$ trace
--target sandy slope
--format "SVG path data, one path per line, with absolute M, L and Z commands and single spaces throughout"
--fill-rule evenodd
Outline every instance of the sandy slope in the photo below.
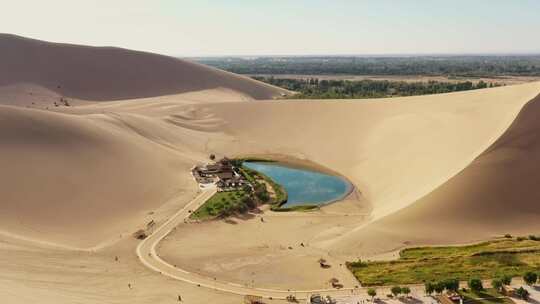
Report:
M 42 87 L 39 91 L 50 90 L 53 97 L 56 93 L 70 99 L 94 101 L 103 101 L 149 97 L 220 88 L 228 89 L 253 99 L 270 99 L 285 91 L 251 79 L 198 64 L 166 56 L 109 47 L 92 47 L 44 42 L 6 34 L 0 34 L 0 65 L 2 69 L 0 76 L 0 87 L 24 84 Z M 33 91 L 26 89 L 21 92 L 19 102 L 27 105 L 26 99 Z M 0 102 L 13 103 L 13 101 L 0 98 Z
M 332 289 L 328 279 L 335 277 L 348 288 L 357 285 L 355 279 L 343 264 L 342 260 L 328 254 L 327 250 L 322 250 L 311 245 L 314 239 L 331 239 L 341 232 L 350 230 L 365 219 L 361 216 L 348 216 L 344 214 L 333 215 L 322 213 L 311 213 L 295 216 L 284 214 L 264 214 L 256 217 L 200 224 L 179 225 L 177 230 L 172 233 L 169 238 L 163 241 L 158 251 L 165 261 L 190 272 L 199 273 L 222 282 L 233 282 L 241 285 L 278 290 L 300 290 Z M 322 269 L 318 263 L 319 258 L 324 258 L 333 266 L 329 269 Z
M 334 205 L 324 209 L 341 214 L 350 213 L 354 205 L 361 210 L 372 210 L 371 221 L 405 208 L 443 184 L 466 167 L 507 129 L 524 104 L 536 96 L 540 90 L 539 82 L 524 85 L 453 94 L 370 101 L 314 101 L 239 103 L 195 103 L 172 99 L 162 103 L 151 101 L 130 101 L 109 106 L 102 104 L 70 109 L 71 113 L 85 116 L 105 110 L 120 113 L 143 134 L 151 134 L 170 147 L 178 147 L 186 137 L 178 132 L 187 130 L 200 132 L 204 137 L 192 136 L 188 139 L 193 153 L 203 158 L 210 153 L 225 154 L 282 154 L 310 160 L 343 174 L 357 185 L 362 194 L 360 201 Z M 343 259 L 373 254 L 403 246 L 414 235 L 423 236 L 422 241 L 435 243 L 449 241 L 448 235 L 431 234 L 429 228 L 419 224 L 428 219 L 414 218 L 414 224 L 404 220 L 383 227 L 391 231 L 409 231 L 410 235 L 390 235 L 363 232 L 364 225 L 370 222 L 363 217 L 357 219 L 329 218 L 319 219 L 315 213 L 312 220 L 285 219 L 263 226 L 258 235 L 281 235 L 286 232 L 288 236 L 266 247 L 260 238 L 238 240 L 247 226 L 256 225 L 257 221 L 230 226 L 226 224 L 178 231 L 170 241 L 165 241 L 162 254 L 172 261 L 185 264 L 206 274 L 220 277 L 224 269 L 228 270 L 224 278 L 240 282 L 249 282 L 253 272 L 262 273 L 274 270 L 282 275 L 267 276 L 260 282 L 266 286 L 288 286 L 300 275 L 291 265 L 304 265 L 302 281 L 305 287 L 320 288 L 328 275 L 341 276 L 338 271 L 320 273 L 313 261 L 316 257 L 329 255 Z M 283 255 L 279 248 L 304 241 L 307 235 L 312 251 Z M 506 227 L 534 227 L 537 216 L 521 217 L 518 212 Z M 441 206 L 431 209 L 432 224 L 443 223 L 446 217 Z M 451 230 L 461 226 L 475 227 L 476 217 L 455 222 L 446 228 Z M 492 236 L 485 231 L 496 228 L 496 222 L 486 220 L 483 230 L 477 231 L 484 237 Z M 459 235 L 459 239 L 478 238 L 472 234 Z M 482 210 L 472 210 L 478 217 Z M 286 276 L 285 269 L 292 269 Z M 205 242 L 213 246 L 201 246 Z M 227 235 L 235 236 L 228 240 Z
M 97 48 L 52 44 L 5 35 L 0 37 L 0 64 L 11 73 L 0 73 L 0 102 L 19 105 L 66 96 L 87 101 L 118 100 L 74 107 L 60 107 L 47 111 L 0 105 L 0 241 L 24 238 L 71 247 L 96 247 L 98 258 L 89 262 L 80 252 L 30 246 L 17 249 L 7 246 L 0 248 L 1 261 L 7 265 L 1 278 L 11 290 L 25 291 L 38 284 L 43 297 L 69 302 L 86 296 L 85 302 L 99 301 L 99 291 L 117 288 L 117 278 L 145 276 L 143 295 L 155 294 L 155 278 L 147 279 L 148 271 L 137 267 L 130 234 L 153 219 L 160 223 L 192 199 L 197 190 L 188 170 L 209 155 L 276 154 L 308 160 L 346 176 L 359 188 L 358 198 L 332 205 L 317 213 L 272 215 L 264 226 L 255 217 L 235 224 L 211 223 L 181 228 L 163 243 L 160 253 L 171 261 L 187 264 L 189 269 L 241 283 L 252 281 L 255 272 L 261 285 L 282 287 L 301 281 L 302 287 L 322 287 L 331 274 L 349 280 L 338 266 L 324 273 L 314 261 L 322 255 L 337 264 L 345 259 L 387 251 L 411 243 L 438 243 L 478 239 L 505 232 L 516 233 L 539 229 L 536 163 L 538 101 L 522 107 L 540 93 L 540 83 L 442 95 L 363 101 L 339 101 L 241 102 L 247 99 L 271 98 L 281 91 L 244 78 L 172 58 L 112 48 Z M 101 281 L 93 274 L 111 268 L 103 255 L 110 250 L 129 255 L 131 265 L 110 276 Z M 30 274 L 27 269 L 47 262 L 41 272 Z M 127 299 L 122 291 L 108 295 L 120 302 Z M 71 280 L 83 281 L 88 290 L 82 290 Z M 58 266 L 65 259 L 74 259 L 74 264 Z M 89 273 L 72 265 L 92 266 Z M 310 243 L 308 247 L 298 248 L 300 242 Z M 58 276 L 65 281 L 53 283 Z
M 50 241 L 56 241 L 76 246 L 92 246 L 110 238 L 117 238 L 122 233 L 129 233 L 143 221 L 146 213 L 160 206 L 169 198 L 181 191 L 193 191 L 187 171 L 192 162 L 180 157 L 173 157 L 174 153 L 149 139 L 134 132 L 126 125 L 113 116 L 101 115 L 83 117 L 32 110 L 0 106 L 0 178 L 2 202 L 0 206 L 1 230 Z
M 388 249 L 389 240 L 407 241 L 414 243 L 442 244 L 452 242 L 458 243 L 498 236 L 508 233 L 526 235 L 540 232 L 540 188 L 538 190 L 540 154 L 540 124 L 537 119 L 540 112 L 540 96 L 525 106 L 510 127 L 488 150 L 484 152 L 470 165 L 443 185 L 408 207 L 371 225 L 353 238 L 357 240 L 363 239 L 362 249 L 356 248 L 352 250 L 370 250 L 369 248 L 378 247 L 382 250 Z M 349 239 L 342 243 L 349 242 L 354 240 Z
M 7 304 L 46 303 L 46 304 L 73 303 L 89 304 L 108 303 L 178 303 L 177 298 L 180 294 L 184 303 L 214 303 L 233 304 L 242 303 L 242 297 L 213 291 L 166 278 L 155 272 L 148 271 L 135 257 L 133 249 L 136 245 L 136 240 L 126 240 L 116 246 L 95 253 L 60 250 L 4 238 L 0 242 L 0 267 L 2 271 L 0 278 L 0 302 Z M 283 303 L 286 301 L 273 301 L 268 303 Z
M 332 276 L 347 279 L 339 267 L 322 272 L 314 262 L 318 256 L 340 261 L 376 254 L 397 248 L 418 238 L 427 243 L 443 243 L 449 241 L 448 232 L 459 231 L 460 227 L 478 227 L 476 220 L 482 219 L 482 229 L 475 233 L 455 233 L 455 239 L 464 241 L 492 236 L 494 231 L 501 230 L 499 220 L 491 218 L 483 211 L 488 207 L 475 208 L 459 205 L 455 213 L 446 214 L 446 203 L 424 205 L 426 214 L 412 218 L 397 216 L 404 207 L 416 208 L 415 201 L 431 192 L 466 167 L 507 129 L 524 104 L 540 92 L 540 82 L 527 85 L 472 92 L 381 101 L 345 102 L 280 102 L 249 104 L 230 103 L 198 106 L 199 111 L 203 110 L 226 122 L 222 128 L 236 140 L 230 141 L 210 141 L 208 146 L 212 152 L 233 151 L 240 154 L 281 153 L 311 160 L 344 174 L 362 191 L 361 201 L 335 204 L 323 209 L 322 214 L 311 214 L 306 218 L 273 218 L 263 225 L 256 219 L 241 221 L 236 225 L 221 223 L 205 224 L 200 227 L 183 227 L 174 233 L 171 239 L 165 241 L 161 252 L 171 262 L 208 275 L 243 283 L 251 281 L 254 276 L 264 286 L 287 288 L 297 281 L 305 288 L 320 288 Z M 523 217 L 521 211 L 507 209 L 501 200 L 493 211 L 498 217 L 509 212 L 515 212 L 506 218 L 505 231 L 516 232 L 520 229 L 534 228 L 540 217 L 535 212 Z M 323 217 L 325 212 L 341 214 L 352 213 L 351 204 L 364 205 L 364 209 L 371 208 L 371 219 L 350 217 Z M 470 179 L 462 188 L 470 188 L 483 182 Z M 295 247 L 291 253 L 285 253 L 279 248 L 285 248 L 291 244 Z M 491 189 L 487 186 L 479 195 L 489 197 Z M 381 225 L 371 226 L 369 221 L 381 218 Z M 470 212 L 470 217 L 463 217 L 459 212 L 464 209 Z M 454 220 L 447 226 L 441 226 L 449 216 Z M 434 225 L 447 232 L 432 233 Z M 297 247 L 302 242 L 309 244 L 307 249 Z M 395 222 L 384 222 L 388 214 Z M 473 199 L 467 203 L 473 206 L 478 203 Z M 527 208 L 535 208 L 528 201 Z
M 237 138 L 236 142 L 215 143 L 215 151 L 235 151 L 239 153 L 281 153 L 308 159 L 344 174 L 356 184 L 365 197 L 374 206 L 373 217 L 379 218 L 408 205 L 446 181 L 465 167 L 499 137 L 511 123 L 523 105 L 540 93 L 540 82 L 525 85 L 462 93 L 371 101 L 285 102 L 270 102 L 254 104 L 222 104 L 203 107 L 226 122 L 225 130 Z
M 540 90 L 540 83 L 463 93 L 371 101 L 313 102 L 201 103 L 172 100 L 162 102 L 133 100 L 111 106 L 107 103 L 68 109 L 73 115 L 48 113 L 43 111 L 3 108 L 2 159 L 7 169 L 1 177 L 6 186 L 5 194 L 13 203 L 3 207 L 10 228 L 17 224 L 12 215 L 33 208 L 38 199 L 47 201 L 46 205 L 65 208 L 65 217 L 75 222 L 88 211 L 90 215 L 102 214 L 105 209 L 97 208 L 83 211 L 77 206 L 108 206 L 110 201 L 117 201 L 118 212 L 96 218 L 109 217 L 111 222 L 126 209 L 138 214 L 151 211 L 149 206 L 158 206 L 176 191 L 194 189 L 188 173 L 189 167 L 210 153 L 226 154 L 275 153 L 308 159 L 339 172 L 349 178 L 362 191 L 362 203 L 372 206 L 372 219 L 377 219 L 407 206 L 436 188 L 465 167 L 491 144 L 507 127 L 525 102 L 533 98 Z M 29 233 L 40 221 L 61 229 L 63 222 L 49 215 L 35 222 L 23 219 L 29 215 L 25 212 L 21 215 Z M 72 186 L 68 187 L 55 181 L 69 173 Z M 13 166 L 19 159 L 30 159 L 22 165 Z M 28 191 L 39 184 L 44 184 L 39 191 Z M 17 135 L 6 130 L 20 129 Z M 79 193 L 74 205 L 69 202 Z M 80 231 L 70 230 L 75 236 Z M 52 233 L 45 238 L 54 239 Z

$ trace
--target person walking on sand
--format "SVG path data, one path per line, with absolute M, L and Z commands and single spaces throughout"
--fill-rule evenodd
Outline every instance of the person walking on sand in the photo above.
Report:
M 182 302 L 182 300 L 181 295 L 178 295 L 178 302 Z

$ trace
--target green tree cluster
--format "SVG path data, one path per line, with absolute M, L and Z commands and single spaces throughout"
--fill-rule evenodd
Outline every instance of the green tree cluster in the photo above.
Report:
M 419 82 L 392 81 L 384 80 L 360 80 L 356 81 L 344 80 L 320 80 L 315 78 L 305 79 L 282 78 L 266 77 L 254 77 L 255 79 L 290 90 L 295 91 L 300 93 L 289 97 L 297 99 L 341 99 L 364 98 L 376 98 L 400 96 L 408 96 L 432 94 L 445 93 L 478 89 L 487 88 L 489 85 L 482 80 L 475 84 L 469 81 L 459 82 L 441 82 L 437 81 Z M 491 87 L 499 85 L 490 84 Z
M 479 292 L 484 290 L 483 284 L 481 279 L 476 278 L 472 278 L 468 281 L 468 285 L 472 292 Z
M 367 292 L 367 294 L 372 298 L 372 302 L 373 300 L 377 294 L 376 290 L 373 288 L 369 288 Z
M 529 297 L 529 293 L 525 288 L 521 287 L 516 290 L 516 295 L 525 300 Z
M 459 288 L 459 279 L 455 279 L 451 278 L 453 279 L 447 279 L 436 282 L 426 282 L 425 284 L 425 288 L 426 294 L 430 295 L 433 293 L 441 294 L 444 290 L 457 292 Z
M 488 77 L 512 75 L 517 76 L 540 76 L 540 55 L 490 56 L 486 55 L 480 56 L 463 56 L 426 56 L 390 57 L 386 56 L 374 57 L 346 56 L 289 56 L 249 58 L 231 57 L 196 58 L 199 62 L 239 74 L 261 74 L 272 75 L 283 74 L 306 75 L 431 75 L 437 76 L 442 75 L 473 77 Z
M 524 274 L 523 278 L 524 282 L 528 285 L 534 285 L 538 280 L 538 276 L 536 273 L 532 272 L 528 272 Z

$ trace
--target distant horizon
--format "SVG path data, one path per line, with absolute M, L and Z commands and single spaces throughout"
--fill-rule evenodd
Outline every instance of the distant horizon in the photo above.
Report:
M 534 52 L 525 52 L 521 53 L 517 52 L 511 53 L 419 53 L 415 54 L 409 53 L 398 53 L 364 54 L 260 54 L 262 55 L 252 54 L 226 55 L 191 56 L 174 56 L 174 57 L 186 59 L 222 58 L 311 58 L 323 57 L 332 58 L 345 58 L 349 57 L 358 58 L 390 58 L 435 57 L 488 57 L 492 56 L 497 57 L 525 56 L 523 57 L 532 56 L 540 56 L 540 51 Z
M 540 54 L 540 40 L 535 39 L 534 30 L 540 28 L 540 1 L 531 0 L 513 1 L 499 0 L 447 1 L 412 0 L 408 1 L 374 0 L 343 1 L 303 0 L 294 1 L 276 0 L 271 2 L 230 0 L 215 1 L 161 0 L 155 1 L 101 0 L 80 2 L 66 0 L 34 1 L 23 0 L 4 4 L 5 15 L 0 20 L 1 31 L 41 40 L 84 45 L 111 46 L 181 57 L 266 56 L 321 56 L 321 54 L 407 56 L 419 54 Z

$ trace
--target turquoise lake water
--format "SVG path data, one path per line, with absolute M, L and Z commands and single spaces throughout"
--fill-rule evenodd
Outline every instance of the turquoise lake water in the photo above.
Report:
M 303 205 L 321 205 L 341 199 L 351 191 L 352 185 L 346 180 L 340 177 L 326 174 L 309 170 L 289 167 L 278 163 L 268 162 L 245 162 L 244 166 L 262 173 L 270 177 L 276 182 L 284 187 L 288 195 L 287 203 L 282 206 L 287 207 Z

